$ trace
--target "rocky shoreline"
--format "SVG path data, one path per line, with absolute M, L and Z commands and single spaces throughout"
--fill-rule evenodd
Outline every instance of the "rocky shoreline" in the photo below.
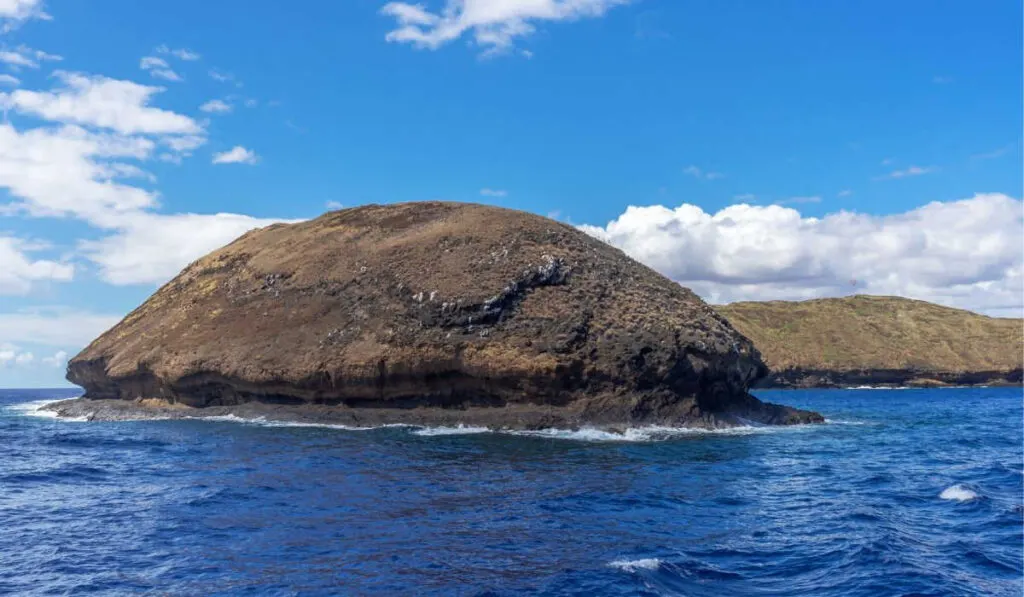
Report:
M 715 429 L 751 425 L 783 425 L 819 423 L 825 421 L 820 414 L 751 399 L 744 408 L 725 413 L 686 418 L 659 416 L 627 418 L 620 416 L 597 418 L 584 415 L 575 409 L 527 404 L 509 405 L 503 408 L 475 407 L 452 409 L 422 407 L 401 409 L 391 408 L 357 408 L 309 404 L 274 404 L 262 402 L 248 402 L 234 405 L 197 407 L 155 399 L 122 400 L 118 399 L 95 399 L 82 397 L 52 403 L 43 408 L 63 418 L 96 421 L 111 421 L 191 419 L 234 417 L 292 424 L 333 425 L 356 428 L 378 427 L 388 425 L 404 425 L 426 427 L 451 427 L 466 426 L 516 430 L 567 429 L 592 428 L 615 432 L 632 427 L 652 426 L 703 429 Z
M 846 371 L 826 370 L 789 369 L 780 371 L 773 371 L 754 386 L 763 389 L 814 389 L 853 388 L 866 386 L 875 387 L 917 387 L 926 388 L 980 386 L 1022 386 L 1022 370 L 1000 371 L 945 372 L 939 371 L 896 369 L 877 369 Z

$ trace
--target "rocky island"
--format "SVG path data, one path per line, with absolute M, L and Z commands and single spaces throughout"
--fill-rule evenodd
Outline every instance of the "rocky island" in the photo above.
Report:
M 569 225 L 527 213 L 482 205 L 428 202 L 365 206 L 332 212 L 313 220 L 258 229 L 195 262 L 70 361 L 66 378 L 85 389 L 84 397 L 53 406 L 62 415 L 104 418 L 238 414 L 364 426 L 390 423 L 521 428 L 653 425 L 716 427 L 746 423 L 787 424 L 823 421 L 819 414 L 762 402 L 747 391 L 769 372 L 754 345 L 694 293 Z
M 921 301 L 897 297 L 856 295 L 849 297 L 800 301 L 740 302 L 715 308 L 762 351 L 771 373 L 759 382 L 762 387 L 810 387 L 893 386 L 994 385 L 1021 384 L 1024 355 L 1024 323 L 1021 319 L 995 318 Z

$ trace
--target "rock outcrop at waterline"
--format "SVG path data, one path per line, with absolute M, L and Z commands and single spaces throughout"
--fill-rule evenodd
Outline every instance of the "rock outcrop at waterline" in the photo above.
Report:
M 742 302 L 716 307 L 738 330 L 751 339 L 762 352 L 772 372 L 760 382 L 763 387 L 917 386 L 1021 384 L 1024 363 L 1024 323 L 1021 319 L 995 318 L 921 301 L 897 297 L 857 295 L 849 297 L 800 301 Z
M 531 214 L 481 205 L 431 202 L 358 207 L 329 213 L 308 222 L 257 229 L 195 262 L 69 362 L 67 379 L 85 388 L 87 399 L 134 400 L 203 408 L 256 403 L 304 407 L 341 422 L 456 422 L 515 427 L 640 424 L 725 425 L 742 419 L 774 424 L 820 421 L 818 414 L 760 402 L 746 390 L 768 372 L 753 344 L 693 293 L 570 226 Z

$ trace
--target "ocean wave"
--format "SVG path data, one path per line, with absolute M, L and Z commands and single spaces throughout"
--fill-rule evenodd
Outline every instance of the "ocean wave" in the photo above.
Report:
M 862 385 L 848 388 L 846 389 L 859 390 L 903 390 L 916 389 L 908 386 L 876 386 Z
M 657 558 L 645 558 L 641 559 L 631 560 L 622 559 L 609 562 L 608 566 L 627 572 L 634 572 L 638 570 L 657 570 L 661 565 L 661 560 Z
M 8 405 L 4 409 L 17 415 L 71 422 L 84 422 L 88 421 L 88 417 L 62 417 L 55 411 L 45 409 L 45 407 L 50 405 L 68 399 L 66 398 L 52 398 Z
M 333 423 L 292 421 L 269 419 L 263 416 L 247 417 L 231 414 L 202 416 L 143 416 L 121 419 L 120 422 L 137 421 L 164 421 L 171 420 L 228 423 L 269 427 L 319 428 L 343 431 L 368 431 L 390 428 L 405 428 L 415 435 L 427 437 L 458 435 L 472 435 L 488 433 L 559 440 L 590 442 L 632 442 L 637 443 L 663 441 L 685 437 L 717 435 L 734 436 L 775 433 L 786 433 L 812 430 L 822 425 L 808 424 L 782 426 L 762 425 L 749 422 L 739 426 L 711 428 L 652 426 L 627 427 L 617 430 L 583 427 L 575 429 L 553 428 L 526 430 L 495 428 L 462 424 L 451 426 L 427 426 L 401 423 L 370 426 L 357 426 Z M 65 421 L 87 421 L 88 417 L 62 417 L 56 411 L 44 410 L 46 406 L 64 399 L 51 399 L 10 405 L 7 409 L 18 414 Z M 853 421 L 833 421 L 826 419 L 825 424 L 852 425 L 867 424 Z
M 939 495 L 940 499 L 948 500 L 952 500 L 960 502 L 966 502 L 978 498 L 978 494 L 969 488 L 961 484 L 955 484 L 943 490 Z
M 327 423 L 273 420 L 262 417 L 243 417 L 233 414 L 224 415 L 187 417 L 166 417 L 159 419 L 142 419 L 146 420 L 178 420 L 237 423 L 265 427 L 321 428 L 348 431 L 368 431 L 388 427 L 405 427 L 405 425 L 387 425 L 372 427 Z
M 476 426 L 468 426 L 461 424 L 453 427 L 442 426 L 440 427 L 422 427 L 415 429 L 412 434 L 422 436 L 434 436 L 459 435 L 485 433 L 492 432 L 491 428 Z
M 763 433 L 793 432 L 811 429 L 814 425 L 770 426 L 748 425 L 708 429 L 702 428 L 654 426 L 631 427 L 620 430 L 610 430 L 591 427 L 584 427 L 576 429 L 552 428 L 525 430 L 461 425 L 455 426 L 427 427 L 413 426 L 412 434 L 424 436 L 467 435 L 487 433 L 525 437 L 586 442 L 649 442 L 669 440 L 674 438 L 713 435 L 747 435 Z

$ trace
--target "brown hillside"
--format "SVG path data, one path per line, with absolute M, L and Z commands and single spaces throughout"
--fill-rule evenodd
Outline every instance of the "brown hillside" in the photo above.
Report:
M 857 295 L 853 297 L 802 301 L 742 302 L 716 307 L 739 331 L 752 340 L 775 373 L 790 370 L 841 372 L 880 370 L 913 372 L 918 378 L 931 374 L 1010 373 L 1021 370 L 1024 357 L 1024 324 L 1021 319 L 1000 319 L 921 301 L 895 297 Z

